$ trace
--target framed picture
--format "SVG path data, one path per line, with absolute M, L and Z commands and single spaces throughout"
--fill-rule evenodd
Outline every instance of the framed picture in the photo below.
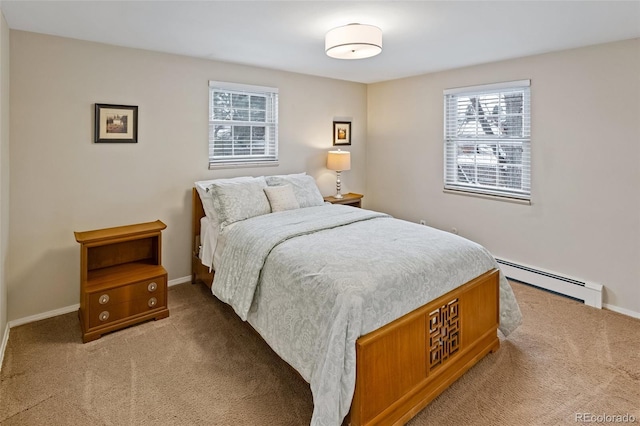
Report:
M 333 146 L 344 145 L 351 145 L 351 122 L 341 122 L 333 121 Z
M 138 123 L 138 106 L 115 105 L 107 104 L 99 104 L 95 103 L 95 143 L 137 143 Z

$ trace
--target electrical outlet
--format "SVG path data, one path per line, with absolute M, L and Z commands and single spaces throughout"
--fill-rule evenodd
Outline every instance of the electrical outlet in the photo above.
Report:
M 420 225 L 425 225 L 426 227 L 426 221 L 423 219 L 419 221 Z

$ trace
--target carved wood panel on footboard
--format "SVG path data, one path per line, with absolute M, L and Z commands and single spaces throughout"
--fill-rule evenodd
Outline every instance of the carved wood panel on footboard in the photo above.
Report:
M 357 343 L 356 378 L 356 388 L 350 414 L 350 425 L 376 425 L 403 424 L 415 415 L 454 381 L 489 352 L 497 350 L 499 346 L 497 331 L 499 320 L 499 293 L 498 270 L 492 270 L 393 322 L 358 339 Z

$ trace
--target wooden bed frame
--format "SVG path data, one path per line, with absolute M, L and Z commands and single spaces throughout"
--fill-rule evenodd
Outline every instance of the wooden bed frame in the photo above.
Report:
M 499 277 L 497 269 L 493 269 L 450 292 L 390 323 L 359 338 L 356 343 L 356 386 L 350 412 L 343 424 L 355 426 L 384 425 L 402 425 L 413 417 L 452 383 L 490 352 L 495 352 L 500 347 L 497 332 L 499 321 Z M 192 254 L 192 282 L 202 281 L 210 288 L 213 281 L 213 274 L 198 259 L 200 220 L 205 214 L 197 191 L 193 188 Z

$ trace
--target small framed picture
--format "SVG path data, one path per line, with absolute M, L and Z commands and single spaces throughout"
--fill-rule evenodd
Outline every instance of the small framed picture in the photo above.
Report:
M 138 106 L 115 105 L 107 104 L 99 104 L 95 103 L 95 143 L 137 143 L 138 125 Z
M 341 122 L 333 121 L 333 146 L 344 145 L 351 145 L 351 122 Z

